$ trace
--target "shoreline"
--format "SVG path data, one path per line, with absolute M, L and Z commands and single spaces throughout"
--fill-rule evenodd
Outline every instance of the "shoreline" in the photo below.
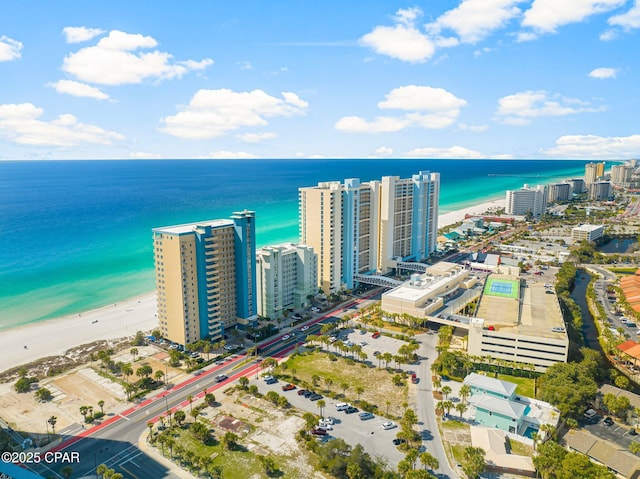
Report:
M 156 307 L 156 295 L 155 290 L 148 293 L 95 309 L 62 317 L 50 319 L 6 330 L 0 331 L 0 350 L 3 354 L 0 372 L 47 357 L 64 354 L 69 349 L 99 340 L 113 340 L 126 337 L 134 337 L 137 331 L 147 332 L 157 328 Z M 490 208 L 505 207 L 505 199 L 496 199 L 439 215 L 438 220 L 438 229 L 464 220 L 465 214 L 480 214 Z

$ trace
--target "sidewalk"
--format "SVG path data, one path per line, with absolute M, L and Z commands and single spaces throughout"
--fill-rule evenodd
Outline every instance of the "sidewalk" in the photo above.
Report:
M 140 437 L 138 441 L 138 448 L 159 463 L 163 464 L 167 468 L 169 472 L 182 479 L 197 479 L 197 477 L 185 470 L 181 468 L 170 460 L 162 455 L 155 447 L 151 446 L 148 442 L 149 430 L 145 429 L 144 433 Z

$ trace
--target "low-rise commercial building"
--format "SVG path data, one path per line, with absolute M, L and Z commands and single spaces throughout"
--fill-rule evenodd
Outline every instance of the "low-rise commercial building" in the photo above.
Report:
M 604 233 L 604 225 L 594 225 L 584 224 L 572 228 L 571 235 L 572 240 L 574 243 L 578 243 L 582 241 L 589 241 L 594 242 L 598 240 L 603 237 Z

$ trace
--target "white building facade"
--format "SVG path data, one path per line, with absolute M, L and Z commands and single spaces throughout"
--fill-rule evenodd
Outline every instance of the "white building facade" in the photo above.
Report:
M 507 190 L 506 195 L 506 210 L 507 214 L 516 215 L 526 215 L 529 211 L 537 219 L 546 212 L 548 192 L 547 186 L 541 185 L 537 185 L 534 189 L 525 184 L 522 189 L 514 190 Z
M 256 256 L 257 308 L 259 316 L 275 319 L 285 316 L 287 310 L 301 308 L 310 304 L 310 298 L 317 294 L 317 256 L 310 246 L 295 244 L 282 244 L 262 248 L 257 251 Z

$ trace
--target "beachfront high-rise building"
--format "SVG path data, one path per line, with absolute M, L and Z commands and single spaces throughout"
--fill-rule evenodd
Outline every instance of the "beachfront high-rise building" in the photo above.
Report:
M 186 345 L 205 338 L 218 339 L 222 338 L 226 329 L 251 324 L 256 320 L 256 282 L 255 213 L 247 210 L 233 214 L 230 218 L 157 228 L 153 229 L 157 296 L 157 312 L 160 330 L 163 337 L 177 344 Z
M 611 182 L 616 185 L 626 187 L 630 186 L 633 169 L 631 165 L 626 164 L 622 165 L 616 165 L 612 166 L 611 171 Z
M 557 183 L 548 185 L 548 203 L 551 203 L 559 201 L 567 201 L 572 198 L 573 188 L 571 184 L 567 182 Z
M 535 189 L 526 184 L 521 189 L 515 190 L 506 190 L 506 210 L 507 214 L 516 215 L 525 215 L 530 212 L 537 219 L 545 213 L 547 205 L 548 190 L 547 186 L 541 185 L 537 185 Z
M 342 184 L 338 181 L 322 182 L 313 187 L 299 188 L 300 242 L 312 246 L 318 257 L 318 276 L 320 288 L 326 293 L 338 291 L 342 287 L 354 288 L 354 275 L 374 272 L 385 273 L 395 267 L 396 261 L 422 260 L 430 256 L 436 247 L 440 174 L 423 171 L 405 180 L 395 176 L 384 177 L 380 180 L 362 182 L 357 178 L 347 179 Z
M 284 244 L 280 245 L 267 246 L 257 251 L 256 279 L 257 283 L 257 311 L 259 316 L 275 319 L 283 317 L 287 310 L 300 308 L 310 304 L 309 297 L 314 297 L 317 293 L 317 256 L 311 247 L 298 244 Z
M 605 164 L 604 162 L 600 163 L 589 163 L 585 165 L 585 182 L 587 185 L 591 184 L 595 182 L 600 178 L 604 176 L 604 172 Z
M 603 201 L 607 200 L 611 197 L 612 193 L 611 183 L 607 181 L 598 181 L 589 185 L 589 200 L 594 201 Z
M 585 180 L 582 178 L 572 178 L 565 181 L 570 184 L 572 187 L 572 193 L 575 194 L 580 194 L 585 192 L 586 191 Z

